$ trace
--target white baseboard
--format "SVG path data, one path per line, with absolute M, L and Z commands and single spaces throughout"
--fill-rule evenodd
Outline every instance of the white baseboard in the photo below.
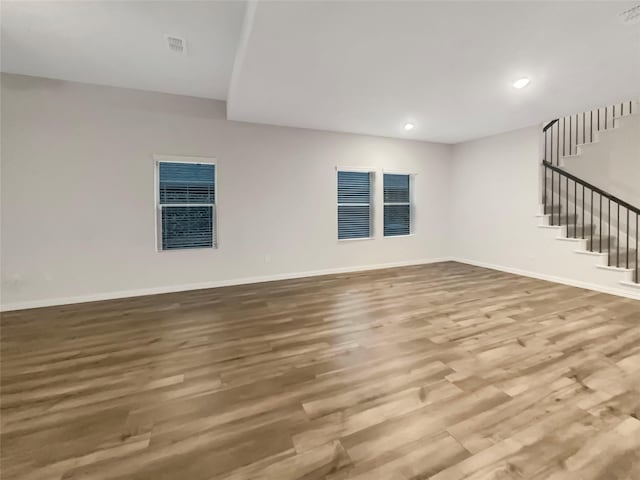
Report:
M 110 292 L 88 295 L 38 300 L 5 304 L 0 305 L 0 311 L 5 312 L 11 311 L 90 302 L 178 292 L 275 281 L 344 273 L 352 273 L 389 268 L 427 264 L 452 261 L 505 272 L 595 291 L 640 300 L 640 293 L 621 288 L 617 289 L 575 280 L 527 271 L 515 268 L 490 264 L 467 259 L 452 257 L 439 258 L 418 260 L 352 267 L 348 267 L 251 277 L 227 280 L 132 290 Z
M 371 265 L 337 268 L 291 273 L 269 275 L 199 283 L 178 285 L 131 290 L 107 292 L 95 294 L 20 302 L 9 303 L 0 305 L 0 311 L 6 312 L 11 311 L 54 306 L 118 299 L 142 296 L 222 287 L 275 281 L 344 273 L 351 273 L 397 267 L 420 265 L 450 261 L 450 258 L 436 258 Z
M 640 300 L 640 294 L 634 291 L 627 290 L 623 288 L 614 288 L 560 277 L 523 270 L 515 268 L 497 265 L 466 259 L 453 257 L 449 260 L 453 261 L 504 272 L 552 282 L 571 286 L 595 291 L 599 292 L 633 299 Z

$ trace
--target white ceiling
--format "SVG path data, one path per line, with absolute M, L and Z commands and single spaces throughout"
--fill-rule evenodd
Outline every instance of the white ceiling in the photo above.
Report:
M 640 25 L 624 26 L 616 14 L 639 2 L 390 2 L 258 2 L 242 63 L 234 75 L 228 112 L 231 119 L 448 142 L 456 142 L 534 124 L 564 112 L 568 113 L 638 95 L 640 87 Z M 528 88 L 516 91 L 510 83 L 525 75 L 533 80 Z M 407 120 L 417 126 L 407 134 L 402 127 Z
M 531 125 L 556 116 L 640 96 L 640 24 L 624 25 L 617 14 L 639 1 L 569 2 L 514 1 L 510 2 L 280 1 L 241 2 L 187 1 L 14 2 L 2 0 L 2 71 L 219 99 L 228 98 L 229 119 L 453 143 Z M 167 51 L 165 33 L 187 38 L 188 55 L 183 57 Z M 523 90 L 512 89 L 511 82 L 528 75 L 533 83 Z M 404 132 L 403 123 L 415 123 L 415 130 Z
M 2 1 L 1 8 L 2 17 L 1 56 L 2 71 L 60 79 L 219 99 L 226 99 L 237 45 L 241 31 L 247 2 L 181 1 Z M 187 55 L 175 54 L 168 49 L 165 34 L 185 37 L 187 48 Z

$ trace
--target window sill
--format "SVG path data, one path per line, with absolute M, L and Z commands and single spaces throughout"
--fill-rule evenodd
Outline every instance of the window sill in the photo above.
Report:
M 376 238 L 374 237 L 365 237 L 363 238 L 354 238 L 342 239 L 338 239 L 338 241 L 339 243 L 344 242 L 348 242 L 373 240 Z
M 206 247 L 186 248 L 164 249 L 156 249 L 157 253 L 178 252 L 198 251 L 209 250 L 214 250 L 212 251 L 218 250 L 218 249 L 217 245 L 212 247 Z
M 383 238 L 387 239 L 398 238 L 404 238 L 411 237 L 415 236 L 415 233 L 409 233 L 411 234 L 399 235 L 392 235 L 384 236 L 383 234 Z

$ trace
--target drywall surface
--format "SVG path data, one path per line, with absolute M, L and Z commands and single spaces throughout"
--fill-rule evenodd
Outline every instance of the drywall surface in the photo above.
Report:
M 543 220 L 536 216 L 540 211 L 539 184 L 541 150 L 540 145 L 540 127 L 535 126 L 453 146 L 453 165 L 451 191 L 451 241 L 455 259 L 481 265 L 495 267 L 505 270 L 607 291 L 635 295 L 639 291 L 619 284 L 629 276 L 620 272 L 595 268 L 604 259 L 588 255 L 581 255 L 574 253 L 579 247 L 579 241 L 558 240 L 560 228 L 538 228 Z
M 566 170 L 634 206 L 640 208 L 640 114 L 636 114 L 616 120 L 616 128 L 600 132 L 596 142 L 581 146 L 579 150 L 579 155 L 563 159 L 563 166 Z
M 420 263 L 451 256 L 448 238 L 451 146 L 227 121 L 224 102 L 13 75 L 2 74 L 2 166 L 2 224 L 1 247 L 3 308 L 7 309 L 255 281 L 385 266 Z M 208 156 L 217 161 L 218 249 L 158 252 L 155 247 L 154 154 Z M 375 170 L 375 238 L 369 241 L 337 241 L 336 167 L 371 168 Z M 382 170 L 400 171 L 415 174 L 415 234 L 406 237 L 386 238 L 382 236 Z

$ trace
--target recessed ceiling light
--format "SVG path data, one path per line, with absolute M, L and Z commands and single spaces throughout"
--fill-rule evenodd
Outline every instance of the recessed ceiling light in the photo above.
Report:
M 521 89 L 525 87 L 530 84 L 530 79 L 526 77 L 519 79 L 513 83 L 513 87 L 519 89 Z
M 404 129 L 407 131 L 409 131 L 413 129 L 415 125 L 411 123 L 407 123 L 404 125 Z

